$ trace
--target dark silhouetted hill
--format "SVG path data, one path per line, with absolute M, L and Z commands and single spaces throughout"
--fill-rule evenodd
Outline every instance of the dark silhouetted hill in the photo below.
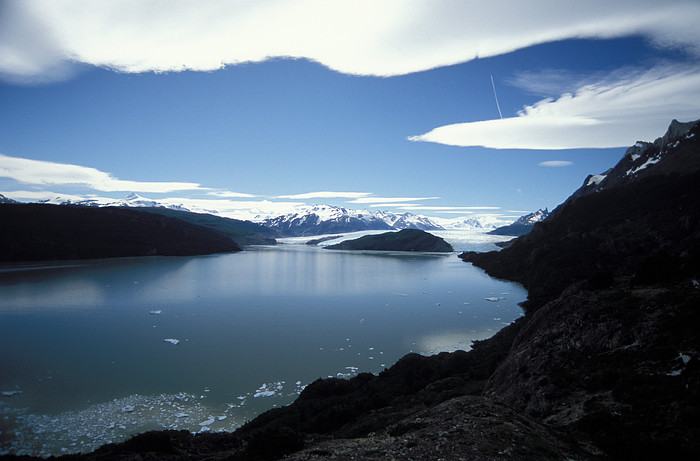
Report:
M 416 229 L 405 229 L 397 232 L 390 232 L 374 235 L 367 235 L 357 239 L 349 240 L 333 245 L 325 247 L 326 249 L 345 250 L 364 250 L 387 251 L 450 252 L 454 251 L 452 246 L 443 239 L 422 230 Z
M 83 259 L 154 255 L 173 256 L 196 255 L 240 251 L 240 247 L 228 236 L 214 230 L 178 219 L 135 209 L 111 207 L 104 208 L 39 204 L 0 204 L 0 260 L 5 261 L 25 261 Z

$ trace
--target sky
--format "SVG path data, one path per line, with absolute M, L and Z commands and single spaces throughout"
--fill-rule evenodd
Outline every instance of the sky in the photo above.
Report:
M 515 1 L 423 0 L 293 0 L 220 1 L 152 0 L 0 0 L 0 194 L 23 202 L 57 197 L 116 199 L 132 194 L 240 218 L 282 214 L 304 205 L 329 204 L 354 209 L 404 211 L 437 218 L 465 218 L 487 214 L 508 220 L 540 208 L 555 208 L 583 183 L 587 175 L 607 171 L 637 140 L 652 141 L 664 133 L 671 120 L 700 120 L 700 2 L 667 0 L 591 1 L 545 0 Z

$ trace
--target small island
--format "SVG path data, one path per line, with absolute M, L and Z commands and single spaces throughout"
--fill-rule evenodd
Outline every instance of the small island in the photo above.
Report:
M 418 252 L 454 252 L 453 247 L 443 239 L 422 230 L 416 229 L 405 229 L 398 232 L 390 232 L 374 235 L 367 235 L 357 239 L 349 240 L 333 245 L 325 247 L 326 249 L 347 250 L 401 251 Z

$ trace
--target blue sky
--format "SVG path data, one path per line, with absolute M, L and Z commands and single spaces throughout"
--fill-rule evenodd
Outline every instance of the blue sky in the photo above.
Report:
M 353 208 L 382 209 L 449 218 L 493 214 L 508 218 L 561 203 L 590 175 L 613 166 L 631 143 L 661 136 L 673 117 L 683 121 L 700 118 L 700 3 L 679 1 L 589 2 L 584 9 L 575 2 L 484 2 L 452 1 L 322 2 L 311 0 L 292 2 L 106 2 L 57 1 L 48 3 L 3 1 L 0 13 L 0 194 L 25 202 L 57 196 L 120 198 L 131 192 L 159 200 L 217 210 L 224 215 L 249 218 L 256 214 L 276 214 L 304 204 L 325 203 Z M 501 111 L 499 115 L 492 77 Z

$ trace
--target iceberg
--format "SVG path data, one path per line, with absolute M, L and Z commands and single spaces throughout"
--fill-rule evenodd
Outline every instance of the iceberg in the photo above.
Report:
M 171 343 L 171 344 L 176 345 L 180 342 L 180 340 L 173 338 L 167 338 L 162 341 L 166 342 Z
M 212 416 L 211 415 L 208 419 L 197 424 L 200 426 L 203 427 L 209 426 L 215 422 L 215 418 Z
M 18 390 L 15 390 L 11 391 L 2 391 L 2 396 L 5 397 L 11 397 L 22 393 L 22 391 Z

